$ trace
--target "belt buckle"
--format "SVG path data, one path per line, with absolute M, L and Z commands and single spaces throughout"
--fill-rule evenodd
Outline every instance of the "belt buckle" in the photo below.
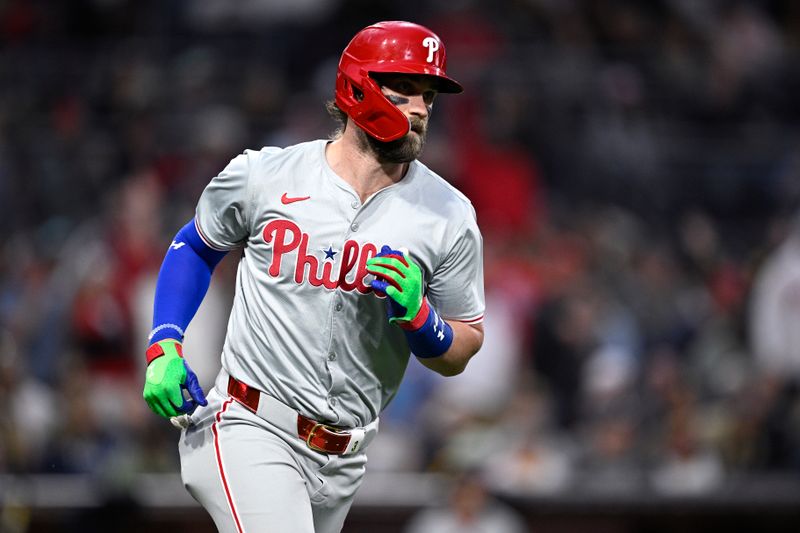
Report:
M 322 423 L 316 422 L 310 431 L 306 439 L 307 446 L 313 450 L 320 452 L 326 453 L 330 453 L 327 449 L 322 448 L 311 442 L 316 433 L 320 428 L 324 428 L 333 433 L 347 433 L 337 429 L 333 427 Z

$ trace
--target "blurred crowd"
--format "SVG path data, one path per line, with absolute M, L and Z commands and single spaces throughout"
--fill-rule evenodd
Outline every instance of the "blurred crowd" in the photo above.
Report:
M 660 0 L 646 3 L 620 0 L 374 1 L 81 0 L 74 2 L 7 0 L 0 3 L 0 401 L 0 473 L 86 473 L 121 482 L 138 472 L 177 471 L 176 430 L 148 411 L 140 394 L 155 275 L 173 234 L 188 219 L 205 184 L 243 149 L 300 142 L 334 132 L 323 103 L 332 97 L 337 57 L 355 31 L 380 19 L 410 19 L 431 26 L 447 44 L 449 74 L 466 86 L 465 94 L 437 100 L 423 161 L 472 198 L 484 236 L 487 310 L 485 345 L 461 377 L 442 379 L 411 360 L 402 389 L 383 417 L 381 435 L 370 451 L 371 469 L 476 473 L 493 490 L 527 494 L 653 490 L 669 494 L 708 494 L 751 476 L 800 473 L 800 81 L 800 4 L 789 0 Z M 207 386 L 215 376 L 237 260 L 231 253 L 217 270 L 209 295 L 188 331 L 186 354 Z

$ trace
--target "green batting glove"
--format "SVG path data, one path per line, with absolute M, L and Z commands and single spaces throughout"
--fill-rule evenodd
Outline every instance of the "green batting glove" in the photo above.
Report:
M 182 344 L 178 341 L 171 338 L 156 342 L 147 349 L 147 358 L 149 362 L 146 372 L 143 396 L 149 407 L 158 415 L 168 418 L 191 412 L 199 405 L 208 405 L 197 377 L 182 357 Z M 183 393 L 184 389 L 188 391 L 190 399 L 185 399 Z
M 388 246 L 383 246 L 380 253 L 366 262 L 366 270 L 377 277 L 371 283 L 372 288 L 378 293 L 385 293 L 390 299 L 390 323 L 402 322 L 410 322 L 416 317 L 422 307 L 423 299 L 423 286 L 421 269 L 410 257 L 409 252 L 393 250 Z

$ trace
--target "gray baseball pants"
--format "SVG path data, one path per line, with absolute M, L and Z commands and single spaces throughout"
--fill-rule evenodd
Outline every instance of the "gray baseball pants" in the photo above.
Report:
M 198 408 L 191 417 L 193 424 L 182 432 L 179 445 L 182 479 L 187 490 L 210 514 L 221 533 L 339 533 L 364 475 L 367 459 L 363 451 L 344 456 L 330 455 L 312 450 L 285 424 L 276 424 L 257 415 L 221 391 L 219 383 L 207 394 L 208 406 Z

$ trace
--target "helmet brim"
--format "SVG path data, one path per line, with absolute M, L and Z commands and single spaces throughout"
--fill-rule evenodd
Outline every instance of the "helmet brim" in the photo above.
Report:
M 455 94 L 462 93 L 464 89 L 461 84 L 451 78 L 447 77 L 440 76 L 436 76 L 437 80 L 437 89 L 439 93 L 450 93 Z

